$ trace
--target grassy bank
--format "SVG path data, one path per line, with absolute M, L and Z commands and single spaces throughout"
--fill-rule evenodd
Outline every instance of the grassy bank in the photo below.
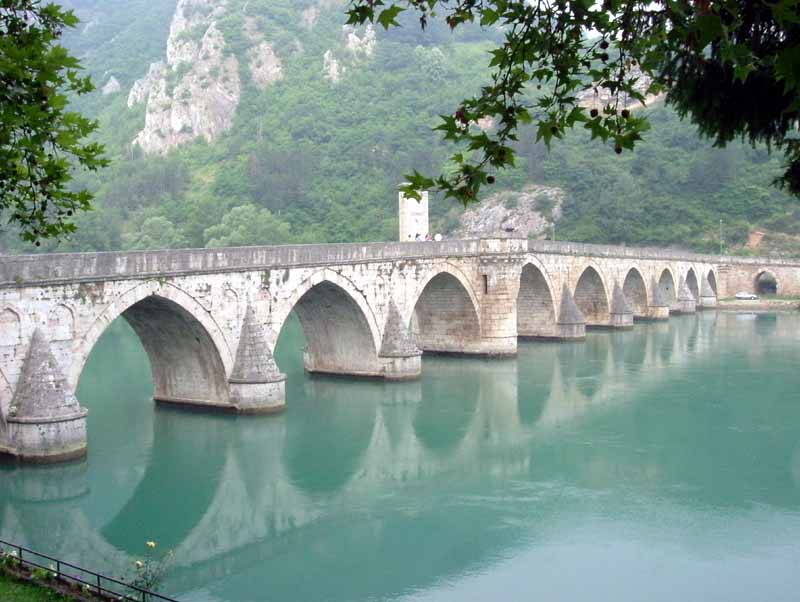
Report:
M 0 600 L 3 602 L 69 602 L 71 599 L 54 592 L 47 588 L 21 581 L 0 572 Z

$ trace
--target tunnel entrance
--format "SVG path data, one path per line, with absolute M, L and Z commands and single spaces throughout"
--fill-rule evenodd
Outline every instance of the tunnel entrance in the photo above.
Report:
M 778 285 L 776 277 L 770 271 L 764 271 L 759 274 L 756 279 L 755 286 L 756 292 L 761 295 L 776 295 L 778 292 Z

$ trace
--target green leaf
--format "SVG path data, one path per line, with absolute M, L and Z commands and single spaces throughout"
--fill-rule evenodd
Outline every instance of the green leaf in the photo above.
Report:
M 381 11 L 378 17 L 378 21 L 387 31 L 392 26 L 399 26 L 397 18 L 405 9 L 397 5 L 393 5 Z

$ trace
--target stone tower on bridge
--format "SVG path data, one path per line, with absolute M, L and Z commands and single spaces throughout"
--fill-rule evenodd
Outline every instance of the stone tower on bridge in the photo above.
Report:
M 429 216 L 428 191 L 422 191 L 420 200 L 418 201 L 412 198 L 407 198 L 402 191 L 398 195 L 399 207 L 399 241 L 404 242 L 415 241 L 418 234 L 423 240 L 429 232 Z

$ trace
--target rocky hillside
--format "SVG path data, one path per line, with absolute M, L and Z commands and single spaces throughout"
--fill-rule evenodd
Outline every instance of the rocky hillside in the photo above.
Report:
M 78 233 L 71 239 L 40 250 L 95 250 L 327 241 L 389 240 L 397 237 L 396 186 L 411 169 L 434 174 L 448 169 L 449 148 L 430 127 L 487 81 L 488 50 L 503 33 L 473 26 L 450 31 L 445 24 L 433 21 L 424 33 L 410 13 L 396 30 L 346 27 L 345 0 L 63 0 L 83 21 L 64 41 L 82 60 L 99 89 L 75 102 L 75 107 L 101 121 L 99 136 L 114 163 L 100 175 L 80 175 L 77 182 L 96 192 L 96 211 L 78 217 Z M 636 152 L 618 155 L 580 130 L 570 133 L 549 152 L 534 141 L 533 131 L 521 131 L 516 167 L 498 175 L 494 190 L 486 189 L 484 203 L 467 209 L 433 196 L 431 203 L 432 229 L 455 235 L 547 236 L 555 222 L 557 238 L 601 242 L 684 246 L 707 251 L 718 247 L 720 218 L 729 249 L 744 249 L 750 233 L 759 228 L 778 233 L 796 207 L 794 200 L 769 185 L 781 171 L 780 158 L 738 143 L 725 150 L 714 149 L 660 102 L 646 108 L 654 126 Z M 30 252 L 11 231 L 0 232 L 0 251 Z M 587 107 L 604 99 L 587 96 Z
M 539 239 L 551 237 L 554 226 L 561 216 L 561 209 L 564 198 L 564 191 L 560 188 L 529 184 L 520 191 L 504 191 L 489 196 L 480 203 L 465 210 L 459 218 L 459 226 L 454 230 L 453 235 L 466 238 L 496 237 L 501 238 L 506 237 Z

